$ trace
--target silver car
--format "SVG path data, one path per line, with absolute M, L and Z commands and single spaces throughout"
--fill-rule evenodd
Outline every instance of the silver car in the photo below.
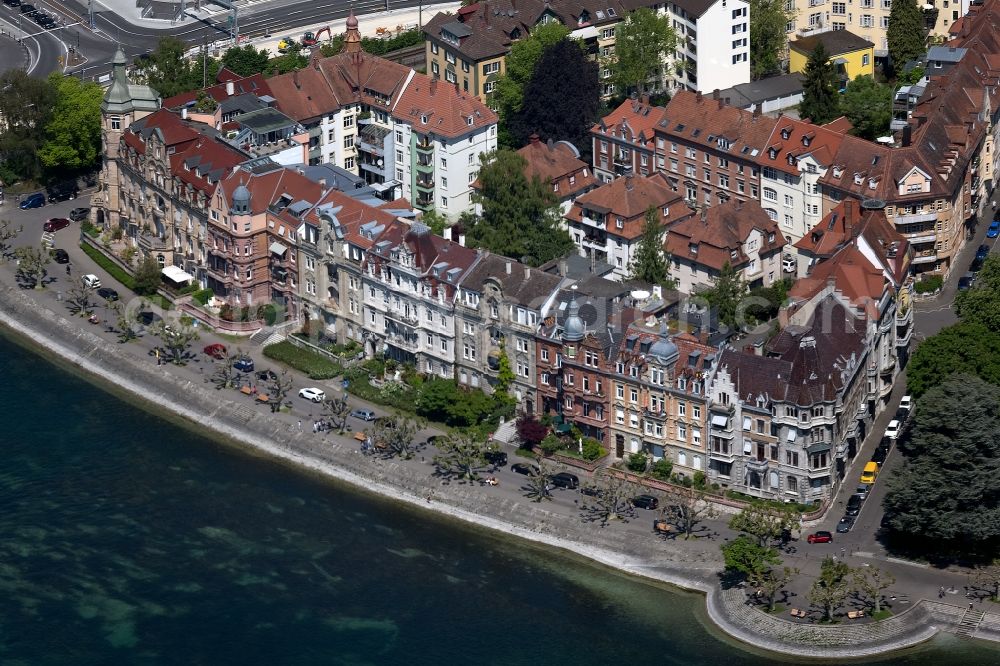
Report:
M 351 416 L 359 419 L 365 421 L 371 421 L 375 420 L 376 416 L 372 410 L 366 409 L 356 409 L 351 412 Z

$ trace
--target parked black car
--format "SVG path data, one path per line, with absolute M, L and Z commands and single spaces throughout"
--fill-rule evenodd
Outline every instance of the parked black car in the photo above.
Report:
M 540 472 L 537 466 L 527 463 L 518 462 L 511 465 L 511 470 L 516 473 L 526 475 L 536 475 Z
M 508 456 L 506 452 L 502 451 L 487 451 L 484 456 L 484 457 L 487 462 L 495 467 L 503 467 L 507 465 L 508 461 Z
M 642 494 L 631 499 L 631 502 L 634 507 L 649 510 L 654 510 L 658 508 L 658 499 L 650 495 Z
M 845 512 L 847 516 L 857 516 L 860 512 L 863 501 L 860 496 L 855 494 L 851 496 L 848 500 Z
M 257 379 L 261 381 L 274 381 L 278 379 L 278 375 L 272 370 L 268 369 L 267 370 L 263 370 L 256 373 Z
M 23 14 L 27 14 L 36 11 L 36 8 L 31 3 L 20 4 L 20 12 Z
M 68 264 L 70 260 L 68 253 L 62 249 L 55 248 L 55 249 L 50 250 L 50 254 L 54 261 L 59 264 Z
M 878 447 L 873 454 L 871 458 L 872 461 L 878 463 L 880 466 L 884 463 L 887 456 L 888 450 L 882 447 Z
M 107 301 L 115 301 L 119 300 L 119 295 L 117 291 L 113 289 L 109 288 L 101 288 L 97 290 L 97 295 Z
M 990 251 L 990 246 L 984 244 L 979 246 L 972 262 L 970 265 L 969 270 L 974 272 L 980 270 L 984 262 L 989 255 Z
M 857 517 L 846 515 L 841 518 L 835 530 L 839 533 L 845 533 L 849 532 L 854 525 Z
M 74 200 L 79 193 L 79 190 L 75 181 L 65 181 L 53 185 L 46 188 L 46 196 L 50 202 L 55 201 Z
M 5 5 L 12 7 L 17 7 L 21 5 L 21 0 L 3 0 Z
M 579 478 L 573 474 L 565 472 L 561 472 L 553 475 L 550 479 L 551 484 L 555 487 L 570 489 L 575 489 L 579 487 Z

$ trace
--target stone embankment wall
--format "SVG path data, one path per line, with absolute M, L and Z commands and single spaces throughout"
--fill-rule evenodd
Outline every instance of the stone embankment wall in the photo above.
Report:
M 317 438 L 314 434 L 295 431 L 263 409 L 231 400 L 202 380 L 186 380 L 132 353 L 127 346 L 107 341 L 80 327 L 80 320 L 70 321 L 40 304 L 37 297 L 0 284 L 0 322 L 81 369 L 130 394 L 224 436 L 242 448 L 263 453 L 346 482 L 355 487 L 480 526 L 566 550 L 629 573 L 706 593 L 709 617 L 728 634 L 748 644 L 789 655 L 834 658 L 873 655 L 916 644 L 931 637 L 939 628 L 957 622 L 947 609 L 929 609 L 919 602 L 911 610 L 879 623 L 830 626 L 799 624 L 766 614 L 745 602 L 745 593 L 739 588 L 720 590 L 716 573 L 722 568 L 716 543 L 671 545 L 653 539 L 622 542 L 619 531 L 572 520 L 548 510 L 545 505 L 485 493 L 482 487 L 453 483 L 444 487 L 432 474 L 429 461 L 426 467 L 361 456 L 352 440 L 345 438 Z M 983 630 L 983 638 L 995 638 L 1000 619 Z

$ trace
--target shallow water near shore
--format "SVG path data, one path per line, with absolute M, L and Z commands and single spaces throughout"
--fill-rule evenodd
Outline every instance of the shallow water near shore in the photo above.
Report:
M 129 405 L 0 337 L 1 399 L 5 408 L 0 442 L 0 664 L 450 664 L 471 661 L 488 664 L 774 664 L 774 656 L 756 655 L 712 634 L 705 625 L 702 597 L 650 584 L 512 538 L 471 529 L 392 502 L 377 500 L 254 456 L 246 456 Z M 907 653 L 866 664 L 984 664 L 1000 662 L 1000 652 L 990 645 L 944 637 Z

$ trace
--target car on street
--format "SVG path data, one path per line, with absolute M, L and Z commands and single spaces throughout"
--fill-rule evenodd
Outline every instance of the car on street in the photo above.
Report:
M 876 449 L 872 456 L 871 460 L 881 465 L 884 463 L 888 453 L 888 449 L 881 446 L 876 448 Z
M 107 301 L 119 301 L 119 295 L 117 291 L 111 288 L 101 288 L 97 290 L 97 295 Z
M 862 499 L 857 495 L 852 495 L 848 500 L 846 507 L 845 514 L 851 516 L 857 516 L 860 512 L 862 504 Z
M 860 484 L 873 484 L 878 476 L 879 470 L 879 464 L 873 461 L 869 461 L 864 467 L 860 479 Z
M 994 219 L 989 226 L 987 231 L 986 238 L 997 238 L 1000 234 L 1000 220 Z
M 792 273 L 796 272 L 797 268 L 796 261 L 794 257 L 787 255 L 785 255 L 782 260 L 782 270 L 787 273 Z
M 508 462 L 508 456 L 506 452 L 502 451 L 488 451 L 483 455 L 486 462 L 495 467 L 505 467 Z
M 658 499 L 652 495 L 643 494 L 632 498 L 631 503 L 634 507 L 649 510 L 654 510 L 658 508 Z
M 225 360 L 227 357 L 227 350 L 225 346 L 219 343 L 215 343 L 204 347 L 203 352 L 205 355 L 218 360 Z
M 897 439 L 899 435 L 901 425 L 899 420 L 893 419 L 889 423 L 885 431 L 885 436 L 893 440 Z
M 28 3 L 20 4 L 20 12 L 25 14 L 36 11 L 36 9 L 33 4 Z
M 912 397 L 909 395 L 904 395 L 901 399 L 899 404 L 899 408 L 908 411 L 912 410 Z
M 267 369 L 268 370 L 263 370 L 256 373 L 256 378 L 260 381 L 273 381 L 278 379 L 278 375 L 273 370 Z
M 975 273 L 967 273 L 960 277 L 957 286 L 957 290 L 962 291 L 967 290 L 973 287 L 975 283 L 977 277 Z
M 837 525 L 836 530 L 837 533 L 846 533 L 850 531 L 854 525 L 856 520 L 856 517 L 846 515 L 841 518 Z
M 20 6 L 21 2 L 21 0 L 4 0 L 4 4 L 10 7 L 16 7 Z
M 43 231 L 48 232 L 54 232 L 67 227 L 71 224 L 70 220 L 66 218 L 49 218 L 43 225 Z
M 375 413 L 371 410 L 367 409 L 356 409 L 351 412 L 351 416 L 367 422 L 374 421 L 376 417 Z
M 82 277 L 82 281 L 84 285 L 90 288 L 97 289 L 101 287 L 101 281 L 99 277 L 93 274 L 87 274 Z
M 588 484 L 580 488 L 580 493 L 584 495 L 595 497 L 599 496 L 601 492 L 600 488 L 597 486 Z
M 77 222 L 83 221 L 89 217 L 90 209 L 86 207 L 78 207 L 71 210 L 69 214 L 69 218 L 74 221 Z
M 579 487 L 579 477 L 573 474 L 566 472 L 561 472 L 551 476 L 550 479 L 551 484 L 555 487 L 570 489 L 575 489 Z
M 870 491 L 871 487 L 869 484 L 862 484 L 857 486 L 855 494 L 861 497 L 862 501 L 866 500 Z
M 79 193 L 79 189 L 76 182 L 72 180 L 68 180 L 49 186 L 46 190 L 46 196 L 50 202 L 61 201 L 74 200 Z M 40 14 L 47 17 L 43 12 L 36 12 L 36 17 Z M 54 20 L 49 17 L 49 19 L 54 25 Z
M 44 206 L 46 202 L 44 194 L 39 192 L 27 196 L 19 203 L 19 208 L 23 210 L 38 208 Z
M 233 366 L 237 371 L 248 373 L 253 372 L 254 368 L 254 362 L 250 357 L 242 356 L 234 362 Z
M 820 530 L 807 536 L 807 541 L 809 544 L 822 543 L 829 543 L 833 541 L 833 535 L 828 531 Z
M 978 247 L 973 260 L 970 265 L 969 270 L 972 271 L 979 271 L 982 267 L 983 264 L 988 257 L 990 252 L 990 246 L 983 244 Z
M 54 248 L 50 250 L 50 254 L 54 261 L 59 264 L 68 264 L 70 260 L 68 253 L 62 249 Z
M 531 475 L 533 476 L 539 474 L 539 468 L 535 465 L 528 463 L 519 462 L 511 465 L 511 471 L 524 475 Z
M 298 395 L 300 397 L 311 401 L 317 403 L 323 402 L 326 398 L 325 392 L 321 389 L 314 387 L 307 387 L 299 390 Z

